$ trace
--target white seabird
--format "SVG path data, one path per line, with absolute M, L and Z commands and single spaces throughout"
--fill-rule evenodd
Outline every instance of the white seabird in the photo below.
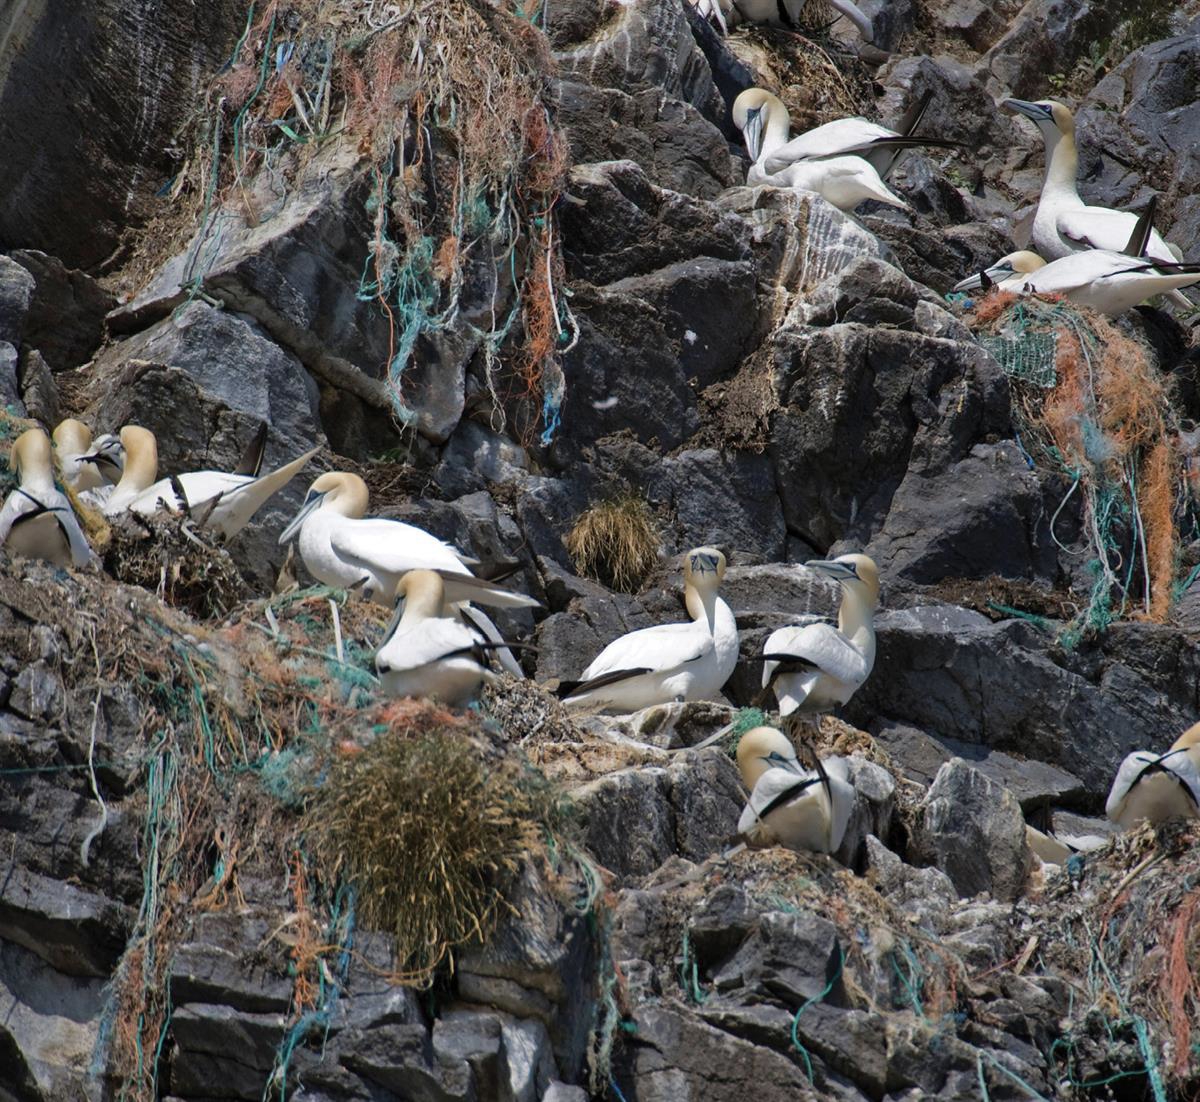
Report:
M 848 554 L 829 561 L 811 561 L 805 566 L 840 582 L 842 593 L 837 628 L 823 622 L 779 628 L 770 635 L 764 645 L 761 701 L 773 687 L 781 715 L 822 713 L 847 702 L 868 677 L 874 665 L 876 646 L 873 618 L 879 599 L 878 569 L 872 559 L 862 554 Z
M 1200 722 L 1181 735 L 1166 753 L 1159 754 L 1149 751 L 1134 751 L 1123 760 L 1106 801 L 1106 815 L 1125 830 L 1144 820 L 1157 824 L 1173 818 L 1200 818 Z
M 1101 249 L 1118 252 L 1124 249 L 1134 230 L 1138 217 L 1133 213 L 1085 204 L 1077 189 L 1078 154 L 1075 139 L 1075 125 L 1072 113 L 1064 104 L 1053 100 L 1028 101 L 1006 98 L 1000 106 L 1028 118 L 1036 124 L 1045 142 L 1046 172 L 1031 233 L 1031 247 L 1049 262 L 1085 249 Z M 1149 258 L 1170 263 L 1182 260 L 1182 253 L 1153 230 L 1145 252 Z
M 105 516 L 113 516 L 128 511 L 148 516 L 162 509 L 176 513 L 185 511 L 201 525 L 229 539 L 238 533 L 268 499 L 284 487 L 321 448 L 317 446 L 276 470 L 260 476 L 212 471 L 188 472 L 157 481 L 157 442 L 152 432 L 139 426 L 128 425 L 121 429 L 120 440 L 125 452 L 125 465 L 122 477 L 104 505 Z
M 400 579 L 396 596 L 403 602 L 376 654 L 375 664 L 383 689 L 391 695 L 433 697 L 451 706 L 463 707 L 476 697 L 485 680 L 494 680 L 494 675 L 484 664 L 486 648 L 475 633 L 457 616 L 447 615 L 443 577 L 434 571 L 421 569 L 408 572 Z
M 993 272 L 1000 277 L 999 289 L 1022 294 L 1063 295 L 1068 301 L 1115 317 L 1149 298 L 1200 282 L 1200 264 L 1162 261 L 1148 258 L 1145 254 L 1152 231 L 1156 202 L 1153 198 L 1136 221 L 1131 238 L 1121 253 L 1099 248 L 1079 251 L 1046 264 L 1036 253 L 1024 252 L 1010 254 L 985 271 L 956 285 L 955 290 L 977 286 L 987 288 L 993 281 Z M 1017 273 L 1018 266 L 1026 270 Z
M 733 104 L 733 121 L 742 131 L 753 163 L 747 175 L 747 184 L 815 190 L 840 210 L 849 211 L 868 198 L 903 208 L 908 206 L 884 184 L 902 149 L 923 146 L 954 148 L 961 144 L 947 139 L 915 136 L 912 132 L 928 105 L 928 97 L 923 98 L 901 123 L 904 132 L 892 130 L 859 117 L 834 120 L 789 140 L 790 118 L 782 100 L 762 88 L 744 90 Z
M 855 801 L 855 791 L 850 782 L 845 760 L 836 756 L 823 761 L 813 755 L 818 769 L 807 771 L 798 760 L 791 742 L 777 728 L 757 727 L 743 734 L 737 749 L 738 768 L 750 796 L 738 824 L 738 835 L 753 849 L 779 844 L 792 849 L 832 853 L 840 847 Z
M 88 544 L 67 498 L 54 484 L 51 441 L 39 427 L 25 431 L 14 443 L 9 458 L 10 467 L 17 472 L 19 484 L 8 496 L 0 510 L 0 544 L 16 555 L 45 560 L 58 567 L 88 565 L 95 562 L 95 556 Z
M 106 479 L 105 474 L 110 468 L 101 469 L 99 463 L 92 461 L 93 439 L 91 429 L 79 420 L 68 418 L 61 421 L 55 428 L 52 435 L 54 454 L 63 483 L 78 493 L 99 488 L 107 482 L 115 482 L 117 479 Z
M 312 483 L 300 509 L 278 538 L 281 545 L 296 537 L 299 553 L 307 569 L 319 582 L 339 588 L 349 588 L 362 583 L 365 596 L 381 604 L 393 605 L 401 578 L 411 570 L 435 570 L 443 579 L 446 600 L 488 645 L 503 642 L 499 632 L 490 619 L 467 602 L 506 608 L 538 607 L 538 601 L 474 576 L 470 567 L 477 565 L 450 545 L 418 527 L 397 520 L 365 517 L 370 495 L 364 480 L 352 472 L 336 471 L 323 474 Z M 497 650 L 497 659 L 512 676 L 525 677 L 519 663 L 507 648 Z
M 691 549 L 684 557 L 685 603 L 692 622 L 653 626 L 629 633 L 609 643 L 583 672 L 579 681 L 560 683 L 557 693 L 571 707 L 629 713 L 658 704 L 715 698 L 732 673 L 738 657 L 738 629 L 731 609 L 716 593 L 727 569 L 725 556 L 713 547 Z

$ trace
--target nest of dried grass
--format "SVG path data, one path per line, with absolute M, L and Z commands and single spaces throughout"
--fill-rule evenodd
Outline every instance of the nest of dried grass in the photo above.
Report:
M 506 908 L 506 893 L 529 854 L 543 848 L 543 832 L 558 822 L 557 797 L 541 775 L 497 748 L 474 720 L 433 707 L 404 705 L 383 712 L 389 727 L 360 751 L 335 757 L 324 780 L 313 790 L 303 825 L 322 876 L 331 882 L 344 877 L 354 886 L 361 920 L 395 934 L 399 981 L 426 987 L 444 961 L 453 966 L 456 950 L 485 940 Z
M 659 539 L 649 505 L 630 492 L 589 507 L 581 515 L 563 540 L 578 572 L 620 592 L 636 593 L 658 561 Z

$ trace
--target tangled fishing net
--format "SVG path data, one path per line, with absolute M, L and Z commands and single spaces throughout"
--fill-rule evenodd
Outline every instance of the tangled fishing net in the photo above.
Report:
M 388 361 L 381 369 L 398 423 L 408 425 L 416 417 L 405 396 L 405 372 L 430 342 L 453 330 L 479 338 L 480 375 L 492 399 L 494 428 L 500 429 L 512 411 L 521 438 L 550 440 L 558 424 L 564 385 L 558 358 L 578 332 L 564 297 L 562 253 L 553 211 L 566 167 L 566 143 L 554 126 L 546 99 L 552 60 L 538 22 L 541 5 L 481 0 L 301 0 L 288 4 L 269 0 L 250 6 L 246 27 L 229 63 L 211 84 L 196 120 L 185 162 L 169 189 L 189 228 L 200 223 L 187 258 L 186 280 L 197 294 L 220 241 L 220 225 L 233 214 L 253 226 L 269 220 L 301 181 L 318 151 L 333 141 L 352 143 L 369 167 L 372 238 L 364 243 L 358 298 L 377 304 L 389 327 Z
M 1052 519 L 1051 535 L 1066 503 L 1078 493 L 1083 501 L 1083 521 L 1091 556 L 1089 569 L 1094 579 L 1087 608 L 1066 631 L 1061 641 L 1072 647 L 1086 630 L 1102 630 L 1117 618 L 1134 614 L 1160 622 L 1167 618 L 1173 596 L 1180 523 L 1188 508 L 1188 486 L 1181 476 L 1179 429 L 1166 382 L 1156 368 L 1148 348 L 1093 311 L 1067 304 L 996 294 L 982 302 L 972 317 L 982 344 L 996 357 L 1009 378 L 1019 442 L 1033 461 L 1047 469 L 1066 473 L 1072 486 Z

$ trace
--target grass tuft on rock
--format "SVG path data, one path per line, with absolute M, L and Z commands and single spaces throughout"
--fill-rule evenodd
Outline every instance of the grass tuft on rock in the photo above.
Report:
M 564 541 L 578 572 L 620 592 L 636 593 L 657 562 L 659 539 L 649 507 L 645 501 L 630 493 L 592 506 L 581 514 Z
M 388 729 L 363 749 L 336 757 L 324 779 L 315 789 L 305 813 L 304 831 L 325 880 L 346 879 L 355 887 L 360 921 L 395 935 L 398 981 L 426 987 L 444 961 L 452 966 L 457 949 L 486 941 L 507 906 L 506 895 L 529 854 L 543 848 L 545 831 L 558 823 L 556 794 L 542 776 L 517 757 L 499 752 L 471 721 L 429 705 L 416 709 L 400 701 Z

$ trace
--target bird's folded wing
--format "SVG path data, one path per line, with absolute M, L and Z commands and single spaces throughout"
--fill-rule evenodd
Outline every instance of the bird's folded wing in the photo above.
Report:
M 467 569 L 454 548 L 421 529 L 403 522 L 379 518 L 367 518 L 337 525 L 332 531 L 330 538 L 331 547 L 340 558 L 364 569 L 399 576 L 411 569 L 428 569 L 443 570 L 453 573 L 466 573 Z
M 462 601 L 471 601 L 493 607 L 506 608 L 540 607 L 540 603 L 536 599 L 466 573 L 438 569 L 439 575 L 443 578 L 446 602 L 451 603 Z
M 380 646 L 377 656 L 377 663 L 380 669 L 401 670 L 418 668 L 448 658 L 473 652 L 476 648 L 476 639 L 464 624 L 445 618 L 422 620 L 405 631 L 398 630 Z
M 1087 207 L 1082 209 L 1062 211 L 1057 217 L 1056 223 L 1059 233 L 1065 238 L 1082 247 L 1120 252 L 1126 248 L 1138 217 L 1133 213 L 1094 207 Z M 1153 232 L 1147 247 L 1148 256 L 1169 261 L 1175 259 L 1173 252 L 1158 233 Z
M 1170 751 L 1162 757 L 1162 765 L 1170 771 L 1180 782 L 1200 812 L 1200 767 L 1192 757 L 1184 749 Z
M 1128 795 L 1131 789 L 1147 772 L 1160 768 L 1158 764 L 1159 755 L 1146 751 L 1135 751 L 1127 756 L 1123 761 L 1112 784 L 1106 804 L 1106 814 L 1111 818 L 1115 819 L 1121 805 Z
M 755 786 L 739 824 L 739 830 L 743 830 L 743 823 L 748 819 L 752 822 L 765 816 L 774 810 L 807 792 L 812 792 L 819 788 L 822 779 L 815 772 L 800 774 L 788 769 L 772 768 L 762 774 Z
M 788 655 L 796 659 L 801 659 L 843 682 L 854 683 L 865 679 L 867 672 L 864 656 L 836 629 L 829 624 L 819 623 L 799 628 L 782 628 L 772 633 L 764 647 L 764 652 L 776 656 Z
M 634 668 L 657 672 L 668 672 L 695 661 L 711 651 L 714 645 L 712 637 L 703 625 L 695 623 L 680 623 L 644 628 L 621 637 L 610 643 L 582 674 L 581 680 L 588 681 L 609 673 Z
M 8 496 L 0 510 L 0 544 L 6 540 L 15 523 L 27 515 L 45 512 L 46 508 L 43 504 L 24 490 L 16 489 Z
M 886 136 L 892 136 L 892 132 L 881 126 L 861 118 L 851 118 L 833 121 L 797 136 L 775 150 L 764 160 L 764 168 L 769 173 L 779 172 L 797 161 L 841 155 L 869 148 L 874 141 Z

